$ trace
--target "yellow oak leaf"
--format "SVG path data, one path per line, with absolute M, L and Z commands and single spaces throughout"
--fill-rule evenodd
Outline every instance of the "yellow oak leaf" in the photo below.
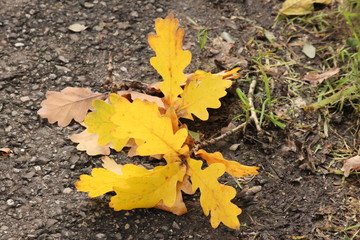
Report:
M 93 100 L 93 107 L 97 110 L 92 112 L 87 115 L 84 122 L 87 127 L 87 132 L 94 133 L 98 134 L 98 144 L 101 146 L 106 145 L 112 143 L 113 147 L 116 151 L 120 151 L 125 146 L 129 139 L 125 136 L 117 135 L 112 135 L 111 133 L 118 125 L 111 121 L 111 117 L 115 114 L 115 110 L 114 103 L 120 101 L 120 96 L 116 94 L 111 94 L 109 98 L 110 100 L 110 104 L 105 102 L 101 100 Z
M 119 181 L 113 188 L 117 195 L 111 197 L 110 205 L 115 211 L 124 210 L 128 210 L 136 208 L 149 208 L 154 207 L 161 202 L 168 207 L 172 207 L 176 202 L 178 193 L 177 184 L 182 181 L 185 174 L 185 166 L 180 163 L 170 163 L 167 165 L 157 167 L 150 171 L 138 166 L 130 164 L 127 164 L 122 167 L 123 181 Z
M 159 84 L 160 89 L 164 95 L 165 101 L 170 107 L 176 101 L 178 96 L 183 91 L 180 85 L 185 82 L 187 78 L 183 71 L 189 64 L 191 60 L 191 52 L 182 50 L 182 43 L 184 35 L 184 30 L 179 27 L 179 21 L 171 13 L 164 19 L 158 18 L 155 22 L 156 35 L 150 34 L 148 36 L 148 40 L 150 47 L 156 52 L 156 57 L 152 57 L 150 60 L 151 65 L 155 68 L 162 77 L 164 81 Z
M 138 146 L 136 150 L 136 154 L 143 156 L 161 154 L 168 155 L 166 154 L 177 155 L 186 139 L 188 135 L 187 129 L 183 128 L 175 132 L 172 126 L 172 122 L 171 118 L 160 114 L 159 109 L 157 104 L 152 102 L 136 99 L 132 102 L 130 102 L 124 98 L 120 98 L 118 102 L 114 103 L 115 114 L 111 118 L 111 122 L 118 126 L 112 131 L 111 135 L 115 137 L 119 136 L 136 139 L 135 140 Z M 143 140 L 141 142 L 137 140 Z
M 180 189 L 179 190 L 179 186 L 178 189 L 176 200 L 173 206 L 169 207 L 164 204 L 163 201 L 160 201 L 155 207 L 155 208 L 167 211 L 177 215 L 180 216 L 186 213 L 187 213 L 187 209 L 185 203 L 183 202 L 182 193 Z M 178 186 L 180 185 L 182 184 L 178 182 Z
M 185 86 L 184 91 L 181 96 L 183 100 L 182 104 L 178 110 L 178 114 L 182 117 L 190 119 L 193 119 L 191 114 L 193 114 L 202 120 L 206 120 L 209 118 L 209 114 L 206 108 L 218 108 L 222 105 L 219 100 L 222 97 L 226 95 L 226 89 L 231 86 L 232 82 L 229 80 L 224 80 L 221 76 L 215 75 L 201 71 L 196 71 L 191 77 L 191 81 Z
M 200 199 L 200 203 L 203 209 L 204 214 L 207 216 L 211 213 L 210 223 L 213 228 L 217 228 L 221 222 L 225 225 L 231 228 L 236 229 L 240 227 L 240 223 L 237 216 L 243 211 L 230 201 L 236 196 L 236 191 L 234 188 L 219 183 L 217 179 L 225 173 L 225 165 L 218 163 L 211 164 L 210 166 L 203 170 L 202 169 L 202 161 L 196 160 L 188 158 L 189 172 L 191 179 L 193 191 L 196 191 L 199 187 L 201 194 Z
M 200 149 L 200 150 L 196 152 L 196 156 L 200 157 L 205 160 L 206 160 L 207 164 L 210 165 L 215 163 L 219 163 L 224 164 L 226 168 L 225 171 L 235 177 L 245 177 L 249 175 L 257 175 L 258 173 L 257 169 L 259 169 L 259 167 L 254 167 L 241 165 L 241 164 L 235 161 L 231 161 L 224 159 L 221 153 L 219 152 L 212 153 L 208 153 L 204 150 Z
M 80 176 L 80 180 L 75 183 L 76 188 L 80 191 L 84 192 L 88 192 L 88 196 L 92 198 L 93 197 L 97 197 L 109 192 L 113 191 L 113 187 L 117 184 L 122 183 L 120 182 L 124 181 L 124 177 L 104 168 L 93 168 L 91 175 L 93 176 L 86 175 L 82 175 Z

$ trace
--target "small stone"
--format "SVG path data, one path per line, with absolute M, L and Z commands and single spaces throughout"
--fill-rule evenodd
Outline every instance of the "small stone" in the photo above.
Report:
M 156 11 L 160 13 L 164 12 L 163 11 L 163 9 L 161 8 L 157 8 Z
M 93 28 L 94 30 L 99 32 L 103 30 L 105 28 L 103 26 L 99 25 L 98 25 Z
M 40 88 L 41 87 L 37 84 L 33 84 L 35 85 L 32 85 L 31 89 L 34 90 L 36 90 Z
M 49 77 L 49 79 L 53 80 L 57 78 L 58 77 L 54 74 L 50 74 Z
M 79 162 L 77 161 L 81 158 L 77 155 L 72 155 L 74 156 L 71 156 L 70 161 L 73 165 L 74 164 L 77 162 Z
M 127 68 L 122 66 L 121 68 L 120 66 L 120 70 L 124 72 L 127 72 L 128 71 Z
M 58 222 L 56 219 L 48 219 L 47 221 L 46 219 L 46 224 L 45 224 L 47 228 L 52 226 Z
M 97 235 L 96 233 L 96 238 L 99 239 L 105 239 L 106 237 L 106 235 L 102 233 L 98 233 Z
M 5 128 L 5 132 L 11 132 L 12 128 L 13 127 L 9 125 L 9 126 Z
M 68 194 L 72 192 L 72 189 L 70 188 L 65 188 L 63 191 L 64 194 Z
M 116 233 L 115 236 L 115 238 L 119 240 L 123 239 L 122 235 L 120 233 Z
M 35 172 L 33 171 L 31 171 L 27 173 L 22 177 L 26 179 L 31 179 L 35 174 Z
M 124 229 L 126 230 L 130 228 L 130 224 L 125 224 Z
M 68 68 L 63 66 L 57 65 L 55 65 L 55 66 L 57 70 L 62 71 L 66 73 L 66 72 L 70 72 L 72 71 Z
M 92 3 L 86 2 L 82 5 L 86 8 L 93 8 L 94 6 L 94 4 Z
M 47 164 L 50 160 L 50 159 L 43 156 L 39 156 L 37 159 L 37 164 L 42 165 L 43 165 Z
M 156 233 L 155 236 L 156 238 L 165 239 L 165 236 L 161 233 Z
M 130 16 L 134 17 L 138 17 L 139 15 L 137 11 L 132 11 L 130 14 Z
M 30 97 L 28 96 L 23 96 L 25 97 L 20 97 L 20 99 L 22 102 L 26 102 L 30 100 Z
M 229 150 L 234 151 L 236 151 L 240 145 L 241 144 L 234 144 L 230 146 L 229 149 Z
M 67 58 L 63 56 L 59 56 L 58 59 L 63 62 L 65 63 L 69 63 L 69 60 Z
M 25 44 L 20 42 L 18 42 L 14 44 L 16 48 L 17 47 L 21 47 L 25 46 Z
M 11 112 L 11 115 L 14 117 L 18 115 L 18 112 L 14 110 L 14 111 Z
M 5 231 L 9 229 L 9 227 L 7 226 L 1 226 L 0 230 L 3 231 Z
M 180 227 L 178 223 L 174 221 L 172 224 L 172 227 L 176 229 L 180 230 Z
M 15 203 L 13 199 L 9 199 L 6 201 L 7 205 L 12 206 L 15 204 Z

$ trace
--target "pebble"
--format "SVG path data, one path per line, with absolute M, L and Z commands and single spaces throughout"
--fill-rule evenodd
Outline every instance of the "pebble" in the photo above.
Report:
M 102 26 L 98 25 L 93 28 L 94 30 L 99 32 L 103 30 L 105 28 Z
M 94 6 L 94 4 L 92 3 L 86 2 L 82 5 L 86 8 L 93 8 Z
M 45 224 L 47 228 L 52 226 L 58 222 L 56 219 L 48 219 L 47 221 L 46 219 L 46 224 Z
M 236 151 L 240 145 L 241 144 L 234 144 L 230 146 L 229 149 L 229 150 L 234 151 Z
M 65 188 L 63 191 L 64 194 L 68 194 L 72 192 L 72 189 L 70 188 Z
M 31 89 L 34 90 L 36 90 L 40 88 L 41 87 L 37 84 L 33 84 L 35 85 L 32 85 Z M 51 75 L 51 74 L 50 73 L 50 75 Z
M 14 117 L 18 115 L 18 112 L 14 110 L 14 111 L 11 112 L 11 115 Z
M 14 44 L 16 48 L 17 47 L 21 47 L 25 46 L 25 44 L 20 42 L 18 42 Z
M 106 235 L 102 233 L 98 233 L 97 235 L 96 233 L 96 238 L 99 239 L 105 239 L 106 237 Z
M 127 72 L 128 71 L 127 68 L 122 66 L 121 68 L 120 66 L 120 70 L 124 72 Z
M 164 10 L 162 8 L 158 8 L 157 7 L 156 12 L 162 13 Z
M 164 235 L 160 233 L 156 233 L 155 236 L 156 238 L 165 239 L 165 236 Z
M 172 227 L 176 229 L 180 230 L 180 227 L 178 223 L 174 221 L 172 224 Z
M 9 199 L 6 201 L 7 205 L 12 206 L 16 203 L 15 202 L 13 199 Z
M 71 70 L 68 68 L 63 66 L 57 65 L 55 65 L 55 66 L 57 70 L 62 71 L 66 73 L 66 72 L 70 72 Z
M 130 224 L 125 224 L 124 229 L 126 230 L 130 228 Z
M 35 175 L 35 172 L 33 171 L 31 171 L 27 173 L 23 176 L 23 178 L 30 179 Z
M 65 57 L 61 55 L 61 56 L 58 57 L 59 60 L 65 63 L 69 63 L 69 60 Z
M 30 100 L 30 97 L 28 96 L 23 96 L 25 97 L 20 97 L 20 99 L 22 102 L 26 102 Z
M 9 229 L 9 227 L 7 226 L 1 226 L 0 230 L 3 231 L 5 231 Z
M 50 74 L 49 77 L 49 79 L 53 80 L 56 79 L 57 76 L 54 74 Z
M 138 17 L 139 15 L 137 11 L 132 11 L 130 14 L 130 16 L 134 17 Z

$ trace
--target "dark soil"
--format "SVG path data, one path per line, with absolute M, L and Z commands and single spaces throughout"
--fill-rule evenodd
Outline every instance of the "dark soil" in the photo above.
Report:
M 258 134 L 254 126 L 248 126 L 245 133 L 241 132 L 208 148 L 212 151 L 221 151 L 227 159 L 237 160 L 246 165 L 256 165 L 261 167 L 261 173 L 242 185 L 255 191 L 242 191 L 233 201 L 244 210 L 240 217 L 242 227 L 238 230 L 232 230 L 221 225 L 216 229 L 211 228 L 208 217 L 203 215 L 197 196 L 184 196 L 189 212 L 181 217 L 156 209 L 138 209 L 130 211 L 114 212 L 108 205 L 109 195 L 93 199 L 75 189 L 74 184 L 81 174 L 88 174 L 91 168 L 100 166 L 100 157 L 89 157 L 86 153 L 77 151 L 69 136 L 80 131 L 80 126 L 74 123 L 64 129 L 40 119 L 36 112 L 49 89 L 59 91 L 68 86 L 88 87 L 99 92 L 107 74 L 108 54 L 114 54 L 114 76 L 117 81 L 128 80 L 138 80 L 147 83 L 159 81 L 159 76 L 149 64 L 149 58 L 154 55 L 147 43 L 147 34 L 154 31 L 154 20 L 172 11 L 186 31 L 185 47 L 193 52 L 193 63 L 186 71 L 191 72 L 199 68 L 214 72 L 220 71 L 223 66 L 214 63 L 214 52 L 207 50 L 200 52 L 196 39 L 197 30 L 187 17 L 208 28 L 210 38 L 215 38 L 225 31 L 237 40 L 232 57 L 241 60 L 244 73 L 251 68 L 247 63 L 253 53 L 247 44 L 250 38 L 263 38 L 250 22 L 230 17 L 239 15 L 266 29 L 271 28 L 282 1 L 188 0 L 111 1 L 21 0 L 14 1 L 0 0 L 0 148 L 7 147 L 13 150 L 13 154 L 0 159 L 0 239 L 220 239 L 347 239 L 356 233 L 357 228 L 347 231 L 342 230 L 360 223 L 360 175 L 352 175 L 344 181 L 341 175 L 332 174 L 328 169 L 341 167 L 341 162 L 332 162 L 331 149 L 345 149 L 345 142 L 349 149 L 356 149 L 359 143 L 351 129 L 357 117 L 351 112 L 330 122 L 330 135 L 327 139 L 318 136 L 317 113 L 307 114 L 300 110 L 296 112 L 296 122 L 311 126 L 300 130 L 290 121 L 285 131 L 273 126 L 270 122 L 264 125 L 265 134 Z M 193 130 L 200 130 L 207 138 L 229 124 L 232 118 L 241 112 L 234 87 L 224 99 L 222 109 L 211 111 L 212 117 L 208 123 L 197 121 L 192 126 Z M 287 95 L 288 83 L 274 76 L 275 82 L 273 92 L 275 96 Z M 88 27 L 85 31 L 75 33 L 68 30 L 69 25 L 80 22 Z M 125 153 L 113 153 L 112 157 L 122 164 L 130 162 Z M 225 176 L 224 181 L 235 187 L 235 181 Z M 236 151 L 227 150 L 234 144 L 240 144 Z M 242 83 L 234 86 L 244 87 L 245 92 L 249 86 Z M 278 28 L 272 30 L 279 35 Z

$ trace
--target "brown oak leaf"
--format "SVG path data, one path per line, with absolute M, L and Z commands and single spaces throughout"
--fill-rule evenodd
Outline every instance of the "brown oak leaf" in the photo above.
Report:
M 43 118 L 48 118 L 49 123 L 53 123 L 58 122 L 59 127 L 64 127 L 68 125 L 73 119 L 78 122 L 82 122 L 87 114 L 88 110 L 92 108 L 91 104 L 94 99 L 104 99 L 106 95 L 96 92 L 95 93 L 90 90 L 85 88 L 81 88 L 67 87 L 60 92 L 54 91 L 48 91 L 46 95 L 46 100 L 42 101 L 41 105 L 42 107 L 37 113 Z
M 347 177 L 350 175 L 350 171 L 353 170 L 360 170 L 360 156 L 355 156 L 347 160 L 346 161 L 341 169 L 343 172 L 344 170 L 344 176 Z
M 91 156 L 100 155 L 109 155 L 110 153 L 110 144 L 105 145 L 101 147 L 98 143 L 98 134 L 92 133 L 90 133 L 85 130 L 79 134 L 75 134 L 70 137 L 71 141 L 76 142 L 74 143 L 79 143 L 76 148 L 81 151 L 86 151 L 87 154 Z

